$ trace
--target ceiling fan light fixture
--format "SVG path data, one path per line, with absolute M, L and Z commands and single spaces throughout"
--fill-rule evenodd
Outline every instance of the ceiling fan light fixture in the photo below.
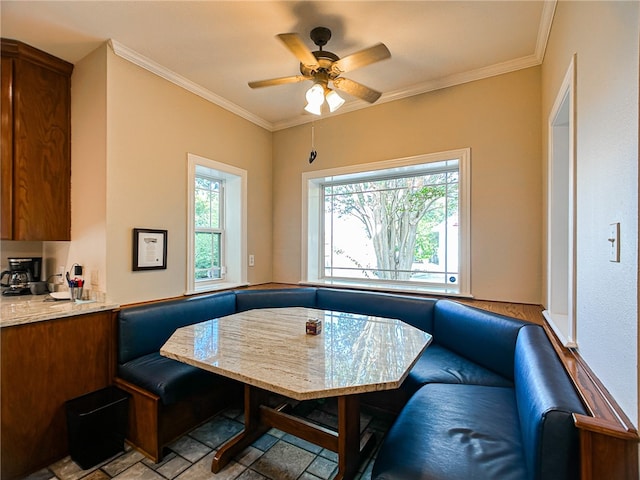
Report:
M 305 106 L 304 110 L 312 114 L 320 116 L 322 112 L 321 109 L 321 105 L 323 104 L 315 104 L 309 103 Z
M 309 105 L 320 107 L 324 101 L 324 89 L 322 85 L 316 82 L 306 93 L 306 99 Z
M 330 89 L 326 95 L 326 101 L 329 106 L 330 112 L 333 112 L 340 108 L 346 101 L 335 91 Z

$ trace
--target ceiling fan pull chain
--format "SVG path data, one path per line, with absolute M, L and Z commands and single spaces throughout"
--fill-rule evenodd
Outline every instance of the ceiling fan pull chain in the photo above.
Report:
M 311 164 L 315 160 L 317 156 L 317 152 L 315 149 L 315 138 L 314 140 L 315 132 L 315 122 L 312 122 L 311 129 L 311 150 L 309 158 L 309 163 Z

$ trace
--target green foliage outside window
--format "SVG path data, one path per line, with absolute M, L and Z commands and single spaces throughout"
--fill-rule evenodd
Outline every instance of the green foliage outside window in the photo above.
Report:
M 221 181 L 210 177 L 197 176 L 195 182 L 195 226 L 196 230 L 195 237 L 195 280 L 201 280 L 216 279 L 221 278 L 221 245 L 222 241 L 221 220 Z

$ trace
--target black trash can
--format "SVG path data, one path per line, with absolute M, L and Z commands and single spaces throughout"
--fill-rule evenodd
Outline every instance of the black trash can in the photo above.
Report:
M 128 394 L 115 387 L 108 387 L 65 402 L 68 432 L 69 450 L 72 460 L 85 470 L 94 466 L 119 452 L 124 451 L 124 443 L 128 422 Z

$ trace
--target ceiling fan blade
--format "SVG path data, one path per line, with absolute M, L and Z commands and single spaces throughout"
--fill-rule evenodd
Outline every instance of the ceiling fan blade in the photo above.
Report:
M 333 63 L 331 69 L 332 73 L 338 75 L 385 59 L 390 57 L 391 53 L 383 43 L 381 43 L 347 56 Z
M 382 94 L 381 93 L 352 80 L 346 78 L 338 77 L 333 82 L 334 87 L 349 94 L 371 103 L 376 102 Z
M 312 69 L 318 68 L 319 66 L 317 59 L 305 44 L 297 33 L 286 33 L 282 34 L 278 34 L 277 36 L 302 64 Z
M 248 82 L 249 87 L 254 88 L 259 88 L 279 85 L 300 82 L 306 80 L 307 78 L 301 75 L 292 76 L 276 78 L 264 80 Z

